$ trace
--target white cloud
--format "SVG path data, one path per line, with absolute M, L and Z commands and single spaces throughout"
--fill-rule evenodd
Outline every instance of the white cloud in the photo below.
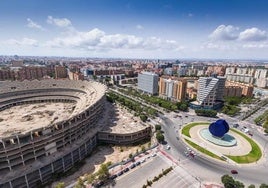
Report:
M 238 37 L 238 33 L 237 35 L 238 28 L 231 25 L 226 25 L 228 26 L 222 25 L 218 26 L 209 36 L 211 39 L 216 40 L 223 40 L 221 41 L 230 40 L 236 40 Z
M 145 28 L 143 26 L 138 24 L 137 26 L 136 24 L 136 29 L 137 29 L 141 30 Z
M 40 30 L 44 30 L 44 28 L 40 25 L 36 23 L 29 18 L 27 18 L 27 23 L 28 21 L 27 25 L 29 28 L 40 29 Z
M 38 46 L 38 41 L 34 39 L 28 38 L 23 38 L 22 40 L 10 39 L 5 42 L 5 44 L 11 45 L 24 46 L 36 46 L 34 47 Z
M 143 38 L 132 35 L 118 34 L 114 34 L 108 35 L 103 31 L 96 28 L 87 32 L 77 32 L 70 36 L 66 37 L 56 38 L 53 40 L 47 42 L 45 46 L 58 47 L 77 48 L 87 50 L 99 50 L 104 51 L 102 50 L 119 49 L 145 49 L 147 50 L 164 49 L 174 50 L 179 49 L 183 49 L 183 47 L 177 44 L 177 42 L 173 40 L 165 40 L 155 37 Z
M 72 26 L 72 24 L 70 20 L 66 18 L 53 18 L 52 16 L 48 16 L 47 21 L 47 23 L 58 26 L 59 27 L 68 27 Z
M 245 41 L 257 41 L 266 40 L 267 38 L 267 36 L 266 31 L 263 31 L 257 28 L 253 27 L 254 28 L 247 29 L 240 33 L 239 35 L 239 39 Z
M 253 44 L 245 44 L 242 46 L 243 48 L 252 49 L 259 49 L 268 48 L 268 43 L 264 43 L 258 44 L 259 43 L 255 43 Z

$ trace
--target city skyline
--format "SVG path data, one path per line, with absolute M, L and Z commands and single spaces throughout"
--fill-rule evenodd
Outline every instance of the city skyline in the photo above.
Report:
M 78 57 L 123 58 L 210 58 L 237 59 L 268 59 L 267 51 L 268 47 L 268 27 L 264 18 L 268 16 L 268 2 L 263 0 L 253 1 L 248 0 L 222 1 L 197 0 L 185 1 L 128 1 L 124 0 L 116 1 L 87 1 L 83 0 L 77 1 L 23 1 L 15 0 L 13 1 L 0 1 L 1 10 L 0 17 L 0 33 L 1 55 L 63 56 Z

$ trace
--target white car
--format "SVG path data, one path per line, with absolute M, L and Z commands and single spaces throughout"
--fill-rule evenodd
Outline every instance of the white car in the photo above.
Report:
M 168 144 L 166 147 L 167 151 L 168 150 L 171 148 Z

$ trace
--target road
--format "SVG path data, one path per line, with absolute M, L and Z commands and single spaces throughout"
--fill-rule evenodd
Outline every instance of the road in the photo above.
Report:
M 213 181 L 220 182 L 220 177 L 225 174 L 230 174 L 231 169 L 235 169 L 240 173 L 235 177 L 246 184 L 255 184 L 257 185 L 263 183 L 268 183 L 267 175 L 268 171 L 267 169 L 268 165 L 266 159 L 265 164 L 241 165 L 237 165 L 235 166 L 206 157 L 202 155 L 198 155 L 192 160 L 186 163 L 183 163 L 182 166 L 187 169 L 191 169 L 193 175 L 203 180 L 208 181 Z M 186 157 L 183 152 L 186 150 L 186 147 L 179 137 L 178 141 L 178 133 L 175 131 L 181 128 L 179 124 L 174 123 L 171 118 L 164 115 L 158 115 L 162 120 L 163 124 L 162 128 L 164 132 L 165 138 L 167 142 L 171 147 L 170 154 L 175 158 L 182 160 L 184 160 Z M 258 141 L 262 146 L 264 143 L 267 148 L 267 143 L 268 142 L 266 137 L 258 132 L 255 132 L 254 139 Z M 197 116 L 188 115 L 187 119 L 183 114 L 183 118 L 184 123 L 191 121 L 199 121 L 204 119 Z
M 145 184 L 147 183 L 147 180 L 151 180 L 156 176 L 157 176 L 161 173 L 163 169 L 166 169 L 173 165 L 173 170 L 167 175 L 162 177 L 158 181 L 153 183 L 152 187 L 154 188 L 171 187 L 177 187 L 186 188 L 190 187 L 194 188 L 198 188 L 200 183 L 189 173 L 186 170 L 179 166 L 174 165 L 171 161 L 159 152 L 158 153 L 156 157 L 155 157 L 151 160 L 145 163 L 143 163 L 139 166 L 125 174 L 117 178 L 116 179 L 114 187 L 117 188 L 127 187 L 130 188 L 140 188 Z

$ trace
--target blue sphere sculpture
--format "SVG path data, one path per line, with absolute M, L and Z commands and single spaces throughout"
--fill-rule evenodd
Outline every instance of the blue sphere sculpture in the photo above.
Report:
M 218 120 L 215 122 L 211 123 L 209 127 L 209 131 L 212 135 L 216 137 L 220 137 L 220 138 L 224 136 L 224 134 L 228 132 L 229 130 L 229 126 L 227 122 L 225 120 L 221 119 L 219 120 Z

